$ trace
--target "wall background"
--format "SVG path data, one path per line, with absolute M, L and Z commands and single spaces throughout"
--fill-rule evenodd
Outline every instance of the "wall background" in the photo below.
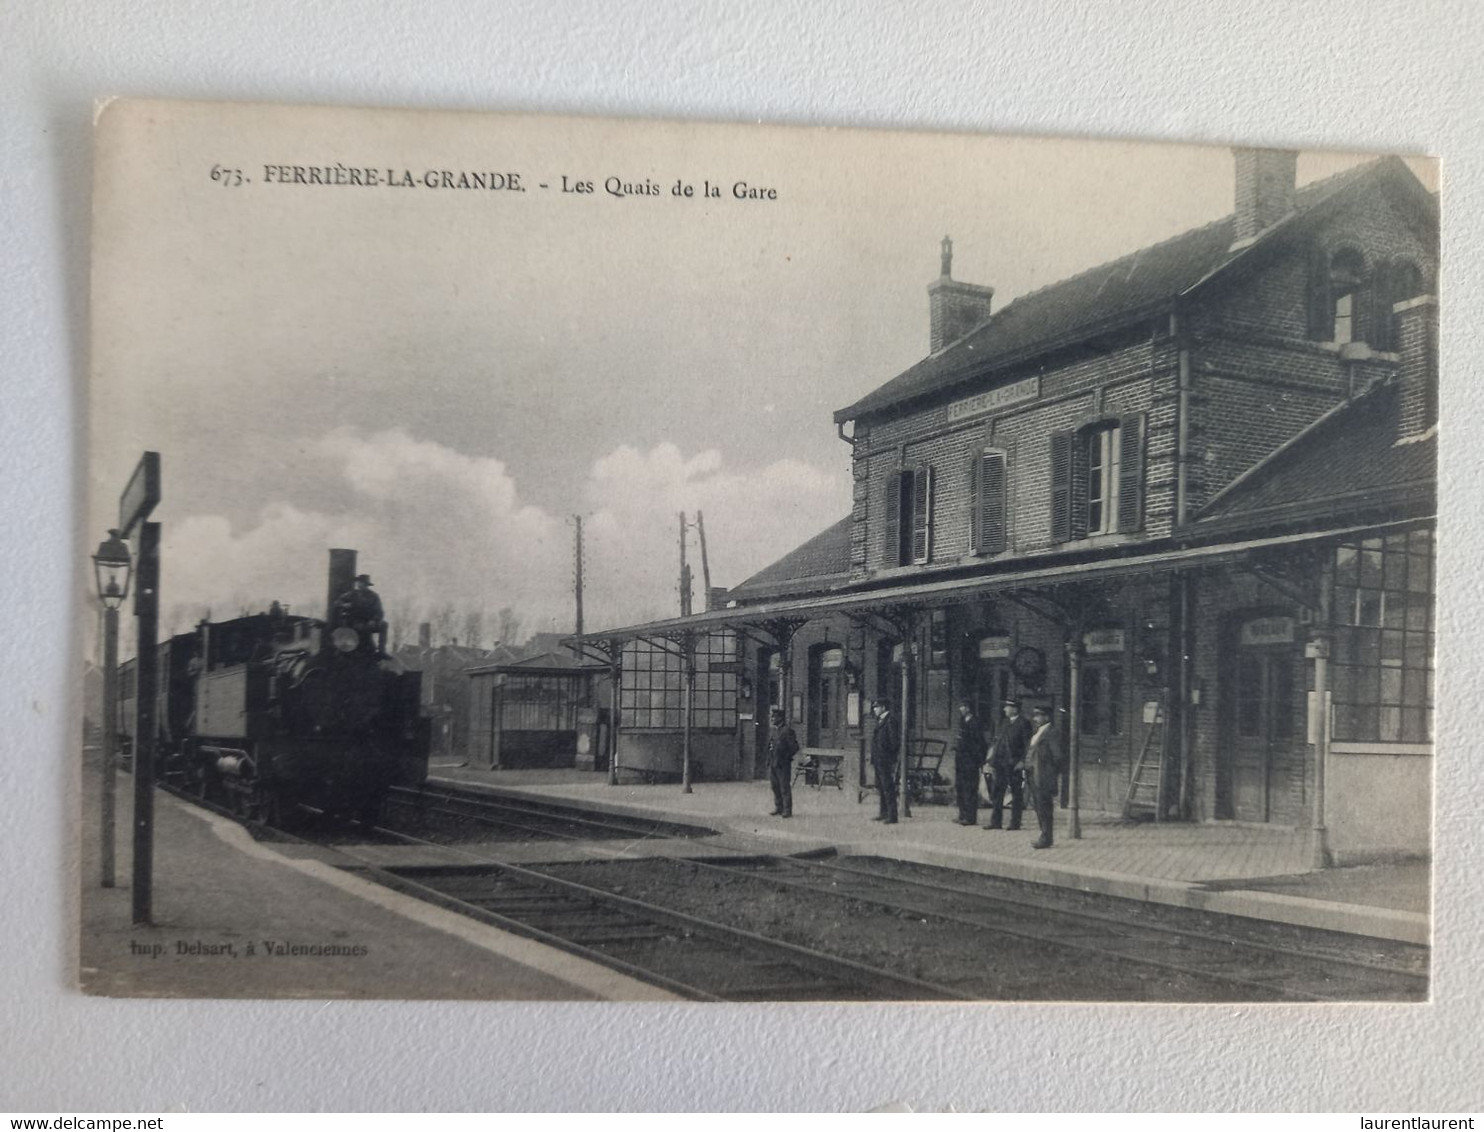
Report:
M 0 11 L 0 343 L 0 501 L 7 527 L 0 568 L 0 898 L 11 926 L 0 974 L 0 1106 L 19 1110 L 590 1109 L 866 1108 L 894 1100 L 919 1108 L 1481 1110 L 1484 1096 L 1476 1068 L 1478 969 L 1468 948 L 1480 935 L 1484 890 L 1475 822 L 1484 800 L 1465 717 L 1481 691 L 1474 659 L 1480 594 L 1477 445 L 1480 320 L 1464 313 L 1484 309 L 1484 123 L 1477 111 L 1477 69 L 1484 15 L 1466 0 L 1383 0 L 1291 6 L 1268 0 L 1146 0 L 1100 7 L 1063 0 L 1010 3 L 751 3 L 349 0 L 310 6 L 287 0 L 141 0 L 111 7 L 78 0 L 13 0 Z M 106 95 L 310 102 L 1123 137 L 1433 153 L 1444 158 L 1443 561 L 1451 579 L 1443 595 L 1434 1004 L 1408 1008 L 841 1007 L 729 1008 L 489 1004 L 109 1002 L 72 991 L 77 614 L 68 605 L 98 535 L 80 530 L 78 451 L 85 350 L 91 104 Z M 1000 1078 L 986 1070 L 993 1049 L 1012 1064 L 1047 1063 L 1053 1071 Z M 202 1056 L 228 1040 L 232 1056 Z

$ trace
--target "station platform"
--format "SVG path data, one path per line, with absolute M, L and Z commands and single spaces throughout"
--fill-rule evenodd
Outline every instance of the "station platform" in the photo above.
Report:
M 84 993 L 118 997 L 380 999 L 673 1000 L 674 995 L 585 960 L 427 904 L 335 867 L 323 853 L 288 842 L 257 842 L 241 826 L 160 791 L 155 798 L 153 925 L 138 927 L 132 923 L 131 852 L 133 778 L 117 775 L 116 887 L 101 887 L 100 776 L 96 759 L 85 759 L 81 860 L 80 981 Z
M 1080 840 L 1071 837 L 1070 810 L 1057 809 L 1054 847 L 1043 851 L 1031 848 L 1037 834 L 1034 813 L 1026 811 L 1023 831 L 991 831 L 954 824 L 955 807 L 921 803 L 892 827 L 872 820 L 878 805 L 874 793 L 859 801 L 856 786 L 795 786 L 792 819 L 771 817 L 772 795 L 767 781 L 695 783 L 689 795 L 677 784 L 608 785 L 606 773 L 568 770 L 491 770 L 449 765 L 430 768 L 430 782 L 514 791 L 548 801 L 568 801 L 608 812 L 658 817 L 707 826 L 738 852 L 795 853 L 833 848 L 843 855 L 874 855 L 1134 899 L 1419 944 L 1430 943 L 1430 864 L 1425 861 L 1314 870 L 1310 832 L 1283 827 L 1212 823 L 1127 822 L 1083 814 Z M 988 821 L 987 808 L 980 811 L 980 827 Z

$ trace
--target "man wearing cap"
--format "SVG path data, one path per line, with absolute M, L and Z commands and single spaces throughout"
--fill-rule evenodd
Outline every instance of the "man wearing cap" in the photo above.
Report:
M 353 588 L 342 595 L 335 602 L 335 624 L 347 626 L 360 634 L 363 643 L 369 644 L 374 633 L 378 652 L 384 655 L 387 626 L 380 597 L 373 591 L 370 575 L 362 574 L 356 577 Z
M 1040 837 L 1032 844 L 1035 849 L 1051 848 L 1053 842 L 1053 814 L 1058 792 L 1058 776 L 1066 771 L 1066 760 L 1052 724 L 1050 709 L 1043 705 L 1037 705 L 1033 711 L 1033 730 L 1026 757 L 1027 776 L 1040 829 Z
M 769 746 L 769 774 L 776 807 L 770 816 L 791 817 L 792 805 L 792 761 L 800 749 L 794 730 L 787 725 L 784 710 L 775 707 L 771 712 L 772 729 Z
M 879 815 L 873 819 L 894 825 L 898 820 L 898 784 L 897 777 L 900 749 L 900 728 L 885 701 L 876 700 L 871 707 L 876 720 L 871 739 L 871 759 L 878 791 Z
M 1012 698 L 1005 701 L 1003 707 L 1004 721 L 993 744 L 987 777 L 991 807 L 990 823 L 984 828 L 992 830 L 1002 829 L 1004 796 L 1008 788 L 1011 798 L 1010 831 L 1021 829 L 1024 804 L 1024 777 L 1026 756 L 1032 734 L 1031 722 L 1021 715 L 1019 701 Z
M 983 727 L 968 701 L 960 700 L 957 705 L 959 717 L 955 738 L 955 758 L 954 781 L 958 816 L 954 819 L 957 825 L 976 826 L 979 801 L 979 775 L 984 763 L 986 751 Z

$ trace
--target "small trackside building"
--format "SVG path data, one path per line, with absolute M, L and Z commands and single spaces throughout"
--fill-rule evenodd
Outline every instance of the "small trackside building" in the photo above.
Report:
M 682 678 L 696 633 L 732 635 L 734 774 L 757 775 L 767 707 L 784 706 L 806 746 L 862 753 L 871 698 L 887 698 L 901 710 L 909 756 L 952 738 L 955 701 L 968 700 L 989 720 L 1008 696 L 1052 705 L 1074 760 L 1065 800 L 1073 812 L 1169 820 L 1271 823 L 1313 829 L 1317 861 L 1426 854 L 1430 841 L 1435 490 L 1437 203 L 1400 160 L 1386 158 L 1298 188 L 1292 152 L 1236 150 L 1234 214 L 992 309 L 993 289 L 952 279 L 952 245 L 944 239 L 939 278 L 929 286 L 929 356 L 834 415 L 852 450 L 852 514 L 731 591 L 729 608 L 585 637 L 612 663 L 637 644 L 675 650 Z

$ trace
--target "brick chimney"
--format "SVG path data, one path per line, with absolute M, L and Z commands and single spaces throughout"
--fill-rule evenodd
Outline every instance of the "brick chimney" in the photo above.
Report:
M 424 621 L 419 624 L 419 645 L 420 649 L 427 651 L 431 649 L 431 622 Z
M 1268 149 L 1235 148 L 1235 218 L 1232 251 L 1252 242 L 1258 235 L 1293 211 L 1296 188 L 1296 151 Z
M 1424 295 L 1395 304 L 1400 360 L 1398 375 L 1398 440 L 1414 438 L 1427 432 L 1437 421 L 1438 366 L 1437 349 L 1437 322 L 1438 304 L 1436 296 Z
M 952 240 L 946 235 L 942 241 L 941 276 L 927 287 L 930 300 L 930 352 L 935 354 L 990 318 L 994 288 L 987 286 L 980 286 L 956 281 L 951 278 L 952 256 Z

